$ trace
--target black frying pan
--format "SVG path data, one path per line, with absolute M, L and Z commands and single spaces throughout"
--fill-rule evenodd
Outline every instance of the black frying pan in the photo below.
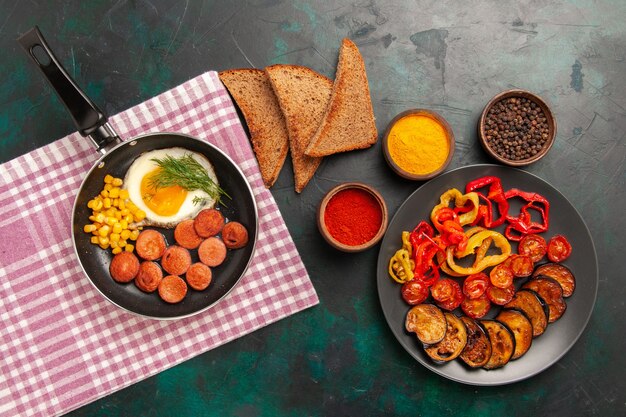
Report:
M 251 188 L 239 167 L 221 150 L 209 143 L 180 133 L 159 133 L 143 135 L 123 142 L 107 122 L 107 118 L 71 79 L 48 46 L 36 26 L 17 40 L 42 72 L 70 112 L 79 131 L 84 136 L 88 136 L 103 155 L 94 165 L 85 178 L 77 195 L 73 209 L 72 222 L 73 244 L 80 263 L 86 275 L 101 294 L 114 304 L 126 310 L 146 317 L 162 319 L 182 318 L 202 311 L 212 306 L 225 296 L 237 283 L 247 269 L 253 254 L 257 236 L 258 224 L 257 208 Z M 189 289 L 186 298 L 178 304 L 168 304 L 161 300 L 157 293 L 148 294 L 141 291 L 132 283 L 120 284 L 112 280 L 108 270 L 112 255 L 110 250 L 104 250 L 90 243 L 90 234 L 82 232 L 83 226 L 90 223 L 91 210 L 87 208 L 87 202 L 101 191 L 106 173 L 122 179 L 133 161 L 145 151 L 172 147 L 180 147 L 205 155 L 214 166 L 220 185 L 233 199 L 223 199 L 225 206 L 219 207 L 227 219 L 239 221 L 248 229 L 250 241 L 243 249 L 230 250 L 223 264 L 213 269 L 213 281 L 207 289 L 201 292 Z M 173 229 L 159 229 L 170 244 L 174 243 Z M 198 260 L 197 253 L 191 250 L 193 263 Z

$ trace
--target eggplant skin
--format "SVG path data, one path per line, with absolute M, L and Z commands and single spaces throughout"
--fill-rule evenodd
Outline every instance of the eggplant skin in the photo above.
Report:
M 490 359 L 492 352 L 492 348 L 490 340 L 484 327 L 476 320 L 467 316 L 462 316 L 461 319 L 465 325 L 467 330 L 467 342 L 465 347 L 459 356 L 462 361 L 472 368 L 479 368 L 484 366 Z
M 414 306 L 408 311 L 405 322 L 405 327 L 408 332 L 414 332 L 421 343 L 425 345 L 430 345 L 435 344 L 443 340 L 446 334 L 447 324 L 444 314 L 440 308 L 432 304 L 425 303 Z
M 522 289 L 517 292 L 512 300 L 503 307 L 506 309 L 512 309 L 510 308 L 521 310 L 531 322 L 533 333 L 533 337 L 537 337 L 544 333 L 548 325 L 549 310 L 546 302 L 534 291 L 530 289 Z
M 530 321 L 522 311 L 514 309 L 502 309 L 495 319 L 504 324 L 512 331 L 515 339 L 515 349 L 513 354 L 511 360 L 517 359 L 524 355 L 531 347 L 533 336 L 533 329 Z
M 567 306 L 563 298 L 563 291 L 561 285 L 555 280 L 551 278 L 540 275 L 533 278 L 524 284 L 521 288 L 533 290 L 541 296 L 547 304 L 549 308 L 549 315 L 548 322 L 552 323 L 559 319 L 565 312 Z
M 512 357 L 515 350 L 515 339 L 511 330 L 504 324 L 495 320 L 481 320 L 480 323 L 485 327 L 492 345 L 492 353 L 490 359 L 483 367 L 485 369 L 490 370 L 499 368 L 507 364 Z
M 451 361 L 459 356 L 465 347 L 467 342 L 467 330 L 465 324 L 460 318 L 449 312 L 444 313 L 447 325 L 446 335 L 439 343 L 425 348 L 425 352 L 437 363 L 443 363 Z
M 557 263 L 547 263 L 537 267 L 533 273 L 533 278 L 543 275 L 553 279 L 561 285 L 563 292 L 563 297 L 565 298 L 569 297 L 574 293 L 576 285 L 575 275 L 564 265 Z

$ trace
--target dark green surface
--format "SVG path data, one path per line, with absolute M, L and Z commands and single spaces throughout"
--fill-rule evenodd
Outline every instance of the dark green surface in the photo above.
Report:
M 265 416 L 288 415 L 360 416 L 364 415 L 483 416 L 517 415 L 604 416 L 626 414 L 624 315 L 624 245 L 626 89 L 626 4 L 622 1 L 442 1 L 284 2 L 265 0 L 242 2 L 155 2 L 145 1 L 0 2 L 0 161 L 5 161 L 74 131 L 64 108 L 17 45 L 15 38 L 37 23 L 72 76 L 108 114 L 115 114 L 205 71 L 283 63 L 306 65 L 332 78 L 340 40 L 347 35 L 358 44 L 366 62 L 379 133 L 398 112 L 419 106 L 440 112 L 454 128 L 457 149 L 450 168 L 489 161 L 476 140 L 475 125 L 482 107 L 494 94 L 516 86 L 536 92 L 551 104 L 560 127 L 556 143 L 547 158 L 526 169 L 557 187 L 584 217 L 595 241 L 600 267 L 600 283 L 596 308 L 585 332 L 570 352 L 548 370 L 524 382 L 503 387 L 483 388 L 460 385 L 435 375 L 416 362 L 398 345 L 383 319 L 375 286 L 376 249 L 352 256 L 329 249 L 317 232 L 313 214 L 324 192 L 341 181 L 360 180 L 380 189 L 392 213 L 419 184 L 396 178 L 385 165 L 379 144 L 371 149 L 327 158 L 301 196 L 295 194 L 289 162 L 272 190 L 321 300 L 319 305 L 200 356 L 75 411 L 71 416 L 202 415 Z

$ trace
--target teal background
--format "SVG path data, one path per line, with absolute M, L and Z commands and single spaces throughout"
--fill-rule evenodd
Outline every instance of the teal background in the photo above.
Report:
M 38 25 L 68 71 L 105 112 L 113 115 L 208 70 L 264 66 L 277 63 L 303 64 L 333 78 L 341 39 L 348 36 L 357 43 L 365 60 L 379 135 L 397 112 L 416 107 L 436 110 L 450 122 L 456 137 L 456 151 L 450 168 L 490 161 L 477 143 L 476 122 L 483 107 L 494 94 L 509 88 L 524 88 L 539 94 L 553 107 L 558 123 L 557 140 L 547 158 L 524 169 L 543 178 L 562 192 L 583 216 L 594 239 L 600 267 L 599 293 L 592 318 L 578 342 L 555 366 L 525 381 L 502 387 L 473 387 L 454 383 L 425 369 L 400 347 L 383 319 L 375 285 L 376 249 L 358 254 L 340 254 L 325 244 L 316 229 L 315 210 L 325 192 L 340 182 L 356 180 L 371 184 L 383 193 L 391 213 L 421 184 L 397 178 L 385 164 L 379 144 L 370 149 L 326 158 L 302 195 L 295 194 L 289 161 L 272 190 L 321 300 L 319 305 L 213 350 L 74 411 L 71 416 L 440 416 L 609 416 L 626 415 L 624 340 L 625 288 L 624 246 L 626 87 L 626 2 L 621 0 L 427 1 L 177 1 L 0 1 L 0 161 L 6 161 L 76 130 L 62 105 L 14 40 L 33 25 Z

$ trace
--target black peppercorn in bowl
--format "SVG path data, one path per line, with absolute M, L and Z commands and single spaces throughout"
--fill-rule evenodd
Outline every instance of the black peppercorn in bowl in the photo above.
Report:
M 537 161 L 547 154 L 554 142 L 557 128 L 556 121 L 551 110 L 544 100 L 532 93 L 524 90 L 515 89 L 502 92 L 493 97 L 486 105 L 480 117 L 478 125 L 478 134 L 481 145 L 490 156 L 503 164 L 518 167 L 528 165 Z

